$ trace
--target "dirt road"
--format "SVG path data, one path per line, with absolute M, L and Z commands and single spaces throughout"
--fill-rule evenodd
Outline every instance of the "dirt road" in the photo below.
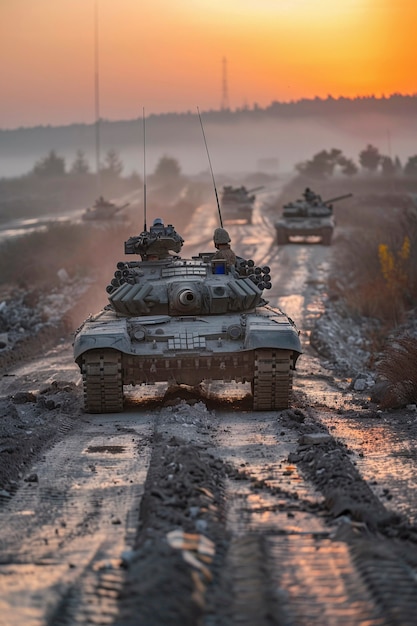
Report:
M 200 394 L 192 390 L 166 391 L 163 385 L 151 388 L 146 396 L 131 389 L 124 414 L 88 415 L 83 412 L 80 379 L 68 339 L 41 358 L 8 372 L 1 382 L 0 433 L 0 625 L 71 625 L 75 624 L 243 626 L 286 625 L 415 625 L 417 610 L 416 444 L 417 434 L 415 411 L 379 412 L 364 395 L 348 392 L 348 381 L 336 380 L 322 365 L 309 344 L 309 335 L 322 309 L 329 257 L 333 249 L 317 245 L 275 246 L 273 216 L 256 208 L 253 225 L 227 225 L 236 254 L 270 266 L 273 286 L 267 297 L 271 305 L 283 308 L 299 326 L 304 350 L 295 375 L 292 409 L 252 413 L 245 386 L 204 387 Z M 212 248 L 211 235 L 218 223 L 202 206 L 187 229 L 183 257 Z

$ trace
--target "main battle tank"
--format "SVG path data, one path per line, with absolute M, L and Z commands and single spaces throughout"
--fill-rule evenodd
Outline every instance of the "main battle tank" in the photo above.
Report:
M 194 386 L 209 380 L 251 382 L 254 410 L 282 409 L 288 407 L 292 384 L 292 371 L 301 352 L 299 333 L 293 321 L 280 310 L 269 306 L 262 296 L 263 290 L 271 288 L 269 267 L 256 267 L 253 261 L 238 258 L 235 266 L 229 267 L 224 259 L 213 259 L 213 253 L 203 253 L 186 260 L 178 256 L 184 241 L 171 225 L 165 226 L 160 222 L 125 242 L 125 255 L 140 255 L 141 260 L 119 262 L 111 283 L 107 288 L 109 304 L 97 314 L 89 317 L 75 333 L 74 356 L 82 374 L 84 391 L 85 411 L 94 413 L 123 411 L 123 385 L 151 384 L 159 381 Z
M 332 203 L 352 196 L 351 193 L 332 198 L 323 202 L 320 196 L 315 194 L 308 189 L 304 193 L 304 199 L 299 199 L 284 205 L 282 216 L 275 224 L 278 245 L 283 245 L 289 243 L 292 236 L 303 237 L 316 236 L 320 237 L 321 243 L 328 246 L 331 242 L 335 224 L 334 220 Z
M 263 188 L 263 186 L 257 187 L 247 190 L 245 186 L 238 187 L 224 186 L 222 191 L 221 202 L 222 211 L 224 220 L 245 220 L 246 223 L 251 224 L 254 204 L 256 197 L 253 193 Z
M 82 219 L 86 221 L 95 220 L 108 220 L 124 218 L 124 215 L 120 212 L 128 206 L 128 203 L 121 206 L 117 206 L 117 205 L 111 202 L 104 199 L 101 195 L 96 201 L 92 207 L 87 208 L 85 212 L 82 215 Z

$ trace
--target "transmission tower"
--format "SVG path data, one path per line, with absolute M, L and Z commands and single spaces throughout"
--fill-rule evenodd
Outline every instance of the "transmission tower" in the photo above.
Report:
M 229 109 L 228 85 L 227 72 L 227 59 L 223 56 L 222 63 L 222 93 L 221 110 Z

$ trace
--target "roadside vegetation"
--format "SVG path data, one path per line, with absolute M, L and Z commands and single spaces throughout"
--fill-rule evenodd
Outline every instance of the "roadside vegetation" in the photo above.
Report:
M 381 402 L 382 407 L 387 408 L 403 406 L 409 404 L 416 403 L 417 399 L 417 338 L 409 336 L 403 336 L 389 342 L 377 367 L 377 370 L 382 379 L 386 381 L 386 385 L 383 392 Z
M 104 229 L 92 224 L 78 224 L 51 222 L 44 231 L 36 232 L 7 240 L 0 247 L 0 285 L 16 285 L 22 288 L 50 288 L 59 284 L 58 270 L 64 269 L 70 279 L 92 277 L 103 270 L 114 268 L 114 260 L 118 261 L 123 255 L 123 241 L 131 234 L 125 224 L 113 223 Z

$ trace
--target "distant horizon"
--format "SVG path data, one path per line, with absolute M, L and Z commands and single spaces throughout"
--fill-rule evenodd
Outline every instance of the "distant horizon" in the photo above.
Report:
M 416 125 L 417 111 L 417 95 L 392 94 L 388 96 L 370 96 L 355 98 L 335 97 L 305 99 L 284 103 L 274 100 L 265 108 L 205 111 L 200 108 L 209 145 L 212 162 L 216 172 L 255 171 L 260 161 L 271 160 L 278 163 L 279 172 L 287 172 L 293 169 L 295 164 L 310 158 L 319 150 L 341 149 L 347 158 L 355 159 L 367 144 L 373 144 L 383 154 L 406 160 L 416 153 L 414 133 L 409 131 Z M 37 160 L 44 158 L 52 149 L 68 163 L 73 162 L 79 149 L 83 151 L 90 165 L 95 163 L 95 123 L 75 123 L 53 126 L 40 126 L 0 131 L 0 171 L 2 177 L 12 177 L 30 171 Z M 207 156 L 202 143 L 201 131 L 196 110 L 183 112 L 151 113 L 148 117 L 146 127 L 147 165 L 151 172 L 160 157 L 167 155 L 177 159 L 185 173 L 192 175 L 207 170 Z M 102 120 L 100 132 L 100 146 L 102 158 L 111 149 L 116 150 L 123 162 L 125 174 L 140 170 L 143 156 L 143 127 L 140 115 L 124 120 Z
M 336 96 L 329 94 L 325 97 L 313 96 L 315 97 L 301 97 L 296 99 L 284 100 L 275 99 L 265 106 L 261 106 L 256 104 L 225 108 L 213 108 L 200 111 L 202 114 L 213 113 L 237 113 L 247 111 L 266 111 L 275 105 L 296 105 L 301 103 L 316 102 L 337 101 L 343 100 L 352 102 L 357 100 L 362 101 L 371 100 L 382 101 L 389 100 L 395 97 L 406 98 L 417 98 L 417 91 L 413 93 L 403 93 L 393 92 L 388 95 L 384 94 L 378 95 L 372 94 L 353 96 L 346 96 L 342 95 Z M 30 126 L 4 127 L 0 127 L 0 132 L 16 131 L 23 130 L 33 130 L 39 128 L 63 128 L 73 126 L 94 126 L 96 123 L 96 119 L 88 121 L 77 120 L 70 122 L 53 124 L 49 123 L 41 123 Z M 174 115 L 197 115 L 197 108 L 194 110 L 189 109 L 173 111 L 145 112 L 145 118 Z M 111 118 L 102 116 L 99 118 L 101 122 L 115 123 L 120 122 L 128 122 L 136 120 L 142 117 L 142 111 L 139 111 L 137 116 L 122 118 Z

